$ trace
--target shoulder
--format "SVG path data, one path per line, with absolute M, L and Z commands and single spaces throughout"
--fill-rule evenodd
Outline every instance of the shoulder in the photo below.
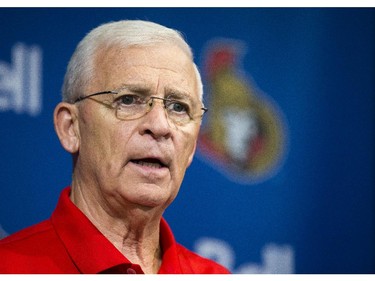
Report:
M 206 274 L 229 274 L 230 272 L 223 266 L 209 259 L 203 257 L 193 252 L 181 245 L 177 243 L 176 247 L 181 261 L 181 266 L 189 266 L 193 273 Z
M 0 249 L 6 249 L 4 248 L 15 246 L 19 244 L 22 244 L 30 240 L 36 239 L 39 236 L 45 232 L 51 231 L 52 227 L 52 226 L 49 221 L 44 221 L 35 225 L 28 227 L 8 236 L 0 240 Z
M 59 251 L 61 252 L 61 245 L 51 223 L 47 220 L 24 229 L 0 240 L 0 255 L 2 258 L 0 262 L 0 273 L 19 273 L 26 272 L 28 273 L 37 271 L 37 263 L 43 263 L 42 257 L 47 260 L 51 256 L 52 252 Z

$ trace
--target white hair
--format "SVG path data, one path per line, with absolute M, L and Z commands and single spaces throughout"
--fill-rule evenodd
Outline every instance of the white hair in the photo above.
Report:
M 198 69 L 196 65 L 193 61 L 193 55 L 190 47 L 184 39 L 180 32 L 152 22 L 137 20 L 124 20 L 122 21 L 112 22 L 101 25 L 91 31 L 81 40 L 71 58 L 67 68 L 62 89 L 62 97 L 63 101 L 73 103 L 91 81 L 94 75 L 94 67 L 95 56 L 100 48 L 108 48 L 112 46 L 119 46 L 124 48 L 132 46 L 148 46 L 163 43 L 168 43 L 178 46 L 191 60 L 194 66 L 198 83 L 198 96 L 202 101 L 203 91 L 203 87 L 201 77 Z

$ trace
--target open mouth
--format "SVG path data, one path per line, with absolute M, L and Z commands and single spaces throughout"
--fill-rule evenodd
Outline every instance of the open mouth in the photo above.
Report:
M 146 158 L 142 159 L 139 159 L 131 160 L 131 162 L 136 164 L 142 166 L 153 168 L 160 168 L 167 167 L 163 162 L 158 159 L 154 158 Z

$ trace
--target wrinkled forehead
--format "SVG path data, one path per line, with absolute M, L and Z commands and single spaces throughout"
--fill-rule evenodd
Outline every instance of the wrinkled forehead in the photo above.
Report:
M 124 47 L 116 45 L 100 48 L 96 56 L 96 60 L 98 64 L 108 63 L 117 65 L 124 64 L 130 65 L 139 64 L 145 64 L 160 68 L 172 66 L 177 69 L 180 67 L 191 67 L 193 63 L 192 57 L 177 45 L 166 43 L 157 44 L 142 46 L 136 46 L 136 45 Z
M 190 56 L 178 46 L 169 44 L 158 44 L 150 46 L 134 46 L 128 47 L 112 46 L 99 50 L 95 59 L 95 81 L 96 87 L 117 87 L 125 83 L 143 83 L 148 84 L 156 83 L 156 79 L 162 79 L 158 82 L 166 83 L 168 87 L 174 86 L 175 88 L 181 87 L 183 91 L 191 92 L 192 95 L 198 95 L 198 84 L 197 77 L 193 62 Z M 95 89 L 99 91 L 104 89 Z

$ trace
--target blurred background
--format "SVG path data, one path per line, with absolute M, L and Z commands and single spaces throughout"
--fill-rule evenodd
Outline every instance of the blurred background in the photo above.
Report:
M 71 182 L 71 157 L 62 148 L 54 132 L 52 116 L 55 105 L 60 101 L 60 90 L 67 63 L 77 44 L 88 31 L 102 23 L 123 19 L 138 19 L 154 21 L 181 31 L 192 48 L 203 78 L 205 92 L 204 101 L 209 110 L 203 121 L 196 157 L 187 172 L 178 197 L 166 212 L 165 217 L 171 226 L 178 241 L 193 251 L 216 260 L 236 273 L 375 273 L 375 241 L 374 146 L 375 10 L 362 8 L 80 8 L 0 8 L 0 238 L 50 217 L 61 190 Z

